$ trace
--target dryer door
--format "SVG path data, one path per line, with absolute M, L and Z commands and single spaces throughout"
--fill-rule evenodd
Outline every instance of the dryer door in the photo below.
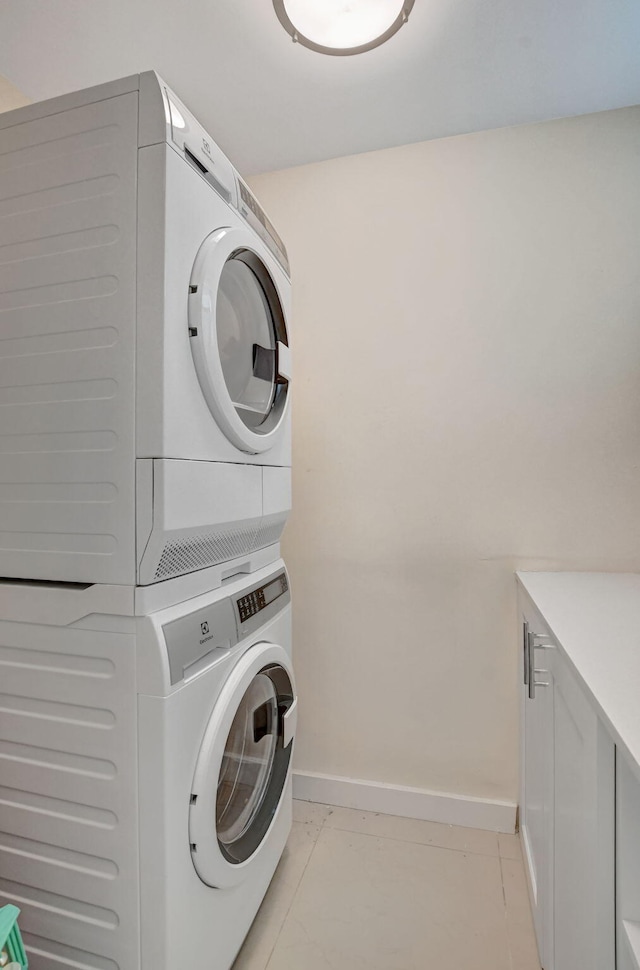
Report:
M 292 668 L 287 654 L 280 646 L 260 642 L 248 650 L 235 667 L 217 701 L 206 730 L 194 777 L 190 802 L 189 837 L 193 863 L 200 878 L 211 887 L 227 888 L 241 881 L 268 840 L 270 826 L 281 804 L 290 772 L 297 708 Z
M 203 393 L 215 419 L 228 438 L 243 452 L 256 453 L 267 451 L 274 443 L 287 406 L 291 367 L 288 336 L 283 301 L 276 279 L 252 244 L 250 233 L 239 229 L 223 228 L 209 235 L 200 247 L 191 276 L 189 298 L 189 334 L 196 369 Z

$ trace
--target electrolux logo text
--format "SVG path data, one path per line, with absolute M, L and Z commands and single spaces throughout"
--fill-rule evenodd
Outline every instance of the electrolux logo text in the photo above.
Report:
M 205 621 L 200 624 L 202 637 L 199 641 L 201 645 L 208 641 L 213 639 L 213 635 L 210 633 L 209 622 Z

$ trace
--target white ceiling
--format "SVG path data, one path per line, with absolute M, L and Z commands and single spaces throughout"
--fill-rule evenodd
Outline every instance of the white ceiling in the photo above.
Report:
M 355 57 L 327 57 L 292 43 L 276 19 L 270 0 L 13 0 L 2 0 L 0 7 L 0 72 L 32 99 L 40 99 L 150 68 L 158 70 L 246 175 L 338 156 L 459 133 L 595 111 L 640 102 L 640 0 L 417 0 L 408 25 L 383 47 Z

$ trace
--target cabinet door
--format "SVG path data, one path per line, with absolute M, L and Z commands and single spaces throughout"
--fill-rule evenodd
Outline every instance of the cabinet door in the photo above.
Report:
M 535 674 L 547 652 L 542 652 L 536 645 L 546 643 L 547 637 L 541 623 L 531 612 L 522 614 L 521 730 L 520 832 L 528 879 L 531 904 L 541 966 L 548 970 L 554 970 L 553 957 L 552 849 L 553 845 L 552 811 L 553 801 L 553 691 L 551 674 Z M 549 686 L 536 686 L 532 678 Z
M 614 843 L 615 753 L 613 744 L 583 692 L 566 660 L 557 651 L 553 654 L 554 728 L 554 849 L 553 872 L 554 922 L 554 970 L 615 970 L 614 915 Z
M 640 965 L 640 779 L 619 749 L 616 762 L 617 806 L 616 851 L 617 861 L 616 872 L 617 884 L 616 907 L 617 933 L 617 970 L 637 970 Z

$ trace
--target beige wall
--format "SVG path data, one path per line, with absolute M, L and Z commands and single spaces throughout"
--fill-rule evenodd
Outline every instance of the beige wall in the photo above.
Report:
M 24 96 L 14 85 L 0 74 L 0 112 L 14 109 L 29 103 L 29 99 Z
M 295 286 L 294 512 L 283 544 L 293 581 L 296 658 L 302 706 L 298 769 L 492 798 L 516 798 L 518 645 L 513 574 L 515 568 L 640 568 L 640 109 L 626 109 L 547 124 L 481 133 L 334 160 L 257 177 L 251 183 L 290 248 Z

